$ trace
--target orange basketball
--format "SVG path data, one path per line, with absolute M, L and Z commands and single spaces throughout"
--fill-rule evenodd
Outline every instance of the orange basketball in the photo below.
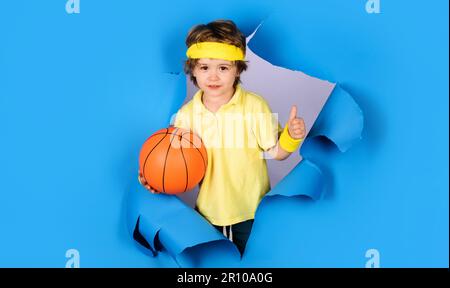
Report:
M 156 191 L 171 194 L 177 194 L 185 192 L 195 187 L 202 179 L 206 171 L 207 163 L 207 153 L 202 141 L 196 134 L 188 130 L 173 127 L 169 127 L 156 132 L 145 141 L 140 152 L 139 161 L 139 169 L 148 184 Z

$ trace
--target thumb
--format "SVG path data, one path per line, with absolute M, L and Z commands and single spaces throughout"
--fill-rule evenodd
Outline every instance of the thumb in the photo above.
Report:
M 290 113 L 288 120 L 288 122 L 289 122 L 296 118 L 297 114 L 297 108 L 294 104 L 291 108 Z

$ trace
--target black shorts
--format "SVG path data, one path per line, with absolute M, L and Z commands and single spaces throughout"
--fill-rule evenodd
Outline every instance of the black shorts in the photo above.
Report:
M 217 230 L 224 234 L 224 236 L 228 238 L 235 244 L 242 255 L 244 251 L 253 226 L 254 218 L 246 221 L 241 222 L 228 226 L 219 226 L 213 225 Z

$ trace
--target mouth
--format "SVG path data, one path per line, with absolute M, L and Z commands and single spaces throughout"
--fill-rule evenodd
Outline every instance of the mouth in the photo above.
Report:
M 222 86 L 218 85 L 208 85 L 206 86 L 210 89 L 214 89 L 212 90 L 217 89 L 218 89 Z

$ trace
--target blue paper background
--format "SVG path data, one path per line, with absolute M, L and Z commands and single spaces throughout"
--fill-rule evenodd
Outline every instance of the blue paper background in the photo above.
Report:
M 145 1 L 81 1 L 81 13 L 69 15 L 65 11 L 65 1 L 20 1 L 0 2 L 0 267 L 65 267 L 65 251 L 72 248 L 79 250 L 81 267 L 173 267 L 177 265 L 166 252 L 150 257 L 137 248 L 126 228 L 126 193 L 135 187 L 138 153 L 141 143 L 154 131 L 165 126 L 183 99 L 167 97 L 183 90 L 172 77 L 166 77 L 162 72 L 180 72 L 185 50 L 184 36 L 192 25 L 220 18 L 231 18 L 248 34 L 265 18 L 264 24 L 252 44 L 252 50 L 277 65 L 302 71 L 310 75 L 338 83 L 353 96 L 364 112 L 365 124 L 362 141 L 343 154 L 330 142 L 313 139 L 304 145 L 301 153 L 319 166 L 327 179 L 324 198 L 316 202 L 299 199 L 273 199 L 271 211 L 261 209 L 250 242 L 244 266 L 321 267 L 365 267 L 365 251 L 372 248 L 379 250 L 382 267 L 448 266 L 448 146 L 448 1 L 381 1 L 381 14 L 366 14 L 364 1 L 323 0 L 319 1 L 200 1 L 194 6 L 183 1 L 160 3 Z

